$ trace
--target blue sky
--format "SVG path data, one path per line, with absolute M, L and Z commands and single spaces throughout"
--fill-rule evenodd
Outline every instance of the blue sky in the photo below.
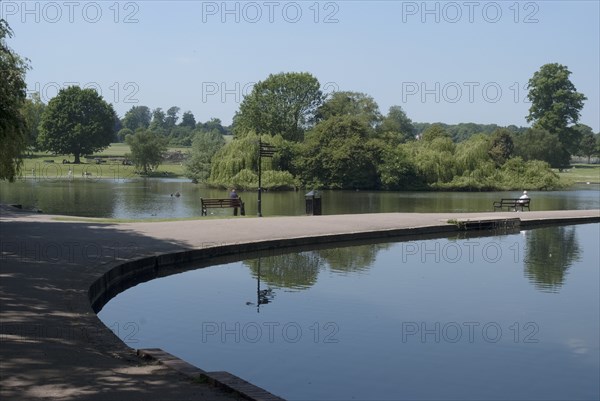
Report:
M 244 94 L 250 91 L 253 83 L 279 72 L 308 71 L 318 78 L 325 90 L 349 90 L 367 93 L 375 99 L 385 114 L 391 105 L 400 105 L 414 122 L 468 122 L 525 125 L 529 106 L 526 100 L 528 79 L 545 63 L 556 62 L 569 67 L 572 83 L 588 97 L 580 121 L 591 126 L 597 133 L 600 129 L 600 1 L 461 1 L 453 2 L 391 1 L 239 1 L 235 2 L 209 1 L 11 1 L 1 0 L 0 16 L 8 21 L 15 33 L 8 45 L 31 61 L 32 70 L 27 75 L 28 91 L 41 91 L 44 101 L 55 95 L 58 89 L 71 83 L 97 88 L 121 116 L 134 105 L 146 105 L 151 108 L 179 106 L 182 111 L 191 110 L 200 122 L 216 117 L 229 124 Z

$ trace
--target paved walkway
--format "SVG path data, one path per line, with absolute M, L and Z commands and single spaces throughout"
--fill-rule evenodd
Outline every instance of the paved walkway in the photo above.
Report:
M 92 283 L 105 273 L 125 261 L 155 255 L 227 244 L 240 244 L 261 241 L 285 241 L 291 238 L 313 243 L 358 237 L 416 232 L 440 232 L 449 228 L 448 219 L 520 218 L 526 224 L 567 222 L 587 218 L 600 222 L 600 210 L 531 212 L 517 213 L 451 213 L 429 214 L 398 213 L 346 215 L 192 220 L 169 222 L 105 224 L 92 221 L 78 222 L 57 221 L 53 216 L 21 212 L 1 205 L 0 230 L 0 396 L 2 400 L 48 399 L 71 400 L 138 400 L 142 399 L 205 400 L 233 400 L 233 395 L 222 392 L 207 384 L 194 383 L 184 376 L 164 366 L 141 359 L 100 322 L 90 306 L 88 291 Z

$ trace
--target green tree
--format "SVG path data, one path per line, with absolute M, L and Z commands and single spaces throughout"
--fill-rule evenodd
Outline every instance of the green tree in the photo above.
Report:
M 220 149 L 213 157 L 211 161 L 211 172 L 208 183 L 219 187 L 229 187 L 233 186 L 243 189 L 256 189 L 258 185 L 258 177 L 257 173 L 259 160 L 258 153 L 259 136 L 251 131 L 244 136 L 235 138 Z M 278 150 L 272 158 L 262 159 L 262 187 L 266 189 L 289 189 L 296 187 L 296 181 L 290 172 L 277 170 L 281 163 L 280 158 L 280 151 L 286 144 L 280 134 L 274 137 L 262 136 L 262 142 L 272 145 Z
M 402 190 L 424 188 L 424 183 L 420 178 L 417 173 L 416 167 L 411 158 L 409 153 L 404 146 L 388 146 L 383 148 L 382 161 L 378 164 L 377 169 L 382 188 L 386 190 Z
M 0 19 L 0 69 L 1 73 L 0 88 L 0 179 L 14 181 L 20 170 L 22 163 L 21 156 L 27 146 L 27 123 L 22 113 L 22 109 L 26 99 L 26 91 L 25 74 L 28 66 L 6 43 L 6 38 L 12 37 L 12 32 L 5 20 Z
M 172 127 L 168 136 L 168 141 L 170 145 L 175 146 L 190 146 L 192 142 L 193 138 L 193 129 L 187 126 L 183 126 L 179 125 L 179 126 Z
M 433 142 L 437 138 L 444 138 L 451 139 L 450 135 L 445 128 L 443 124 L 436 123 L 436 124 L 431 125 L 424 130 L 421 135 L 421 140 L 428 142 Z
M 573 129 L 577 130 L 581 138 L 580 141 L 577 153 L 578 156 L 587 157 L 588 161 L 587 162 L 589 165 L 592 156 L 598 155 L 598 151 L 596 147 L 596 143 L 597 141 L 592 129 L 592 128 L 584 124 L 577 124 Z
M 138 129 L 135 134 L 129 135 L 125 138 L 125 142 L 130 146 L 131 152 L 130 158 L 134 163 L 136 167 L 142 169 L 143 174 L 147 175 L 149 171 L 157 168 L 160 164 L 162 160 L 162 156 L 167 150 L 167 143 L 166 139 L 149 130 Z
M 586 98 L 583 94 L 577 92 L 575 87 L 568 77 L 572 74 L 567 67 L 556 63 L 543 65 L 528 82 L 528 97 L 531 102 L 529 113 L 526 118 L 528 122 L 533 122 L 533 128 L 543 129 L 557 136 L 563 148 L 556 149 L 560 154 L 560 164 L 568 165 L 571 155 L 575 153 L 580 139 L 577 131 L 570 126 L 577 123 Z
M 122 120 L 123 127 L 133 131 L 137 130 L 138 128 L 142 128 L 147 129 L 150 125 L 151 119 L 152 117 L 150 109 L 146 106 L 134 106 L 128 111 L 127 111 Z
M 379 107 L 372 97 L 364 93 L 345 91 L 340 92 L 334 92 L 317 110 L 315 116 L 315 121 L 320 122 L 334 117 L 345 116 L 352 116 L 362 119 L 369 127 L 374 128 L 381 122 L 382 118 Z
M 196 128 L 196 121 L 194 116 L 192 112 L 191 111 L 187 111 L 183 113 L 181 122 L 179 125 L 183 127 L 188 127 L 192 129 Z
M 376 140 L 370 138 L 372 130 L 364 119 L 355 116 L 344 115 L 332 117 L 319 123 L 309 132 L 303 145 L 298 170 L 301 174 L 303 182 L 310 186 L 340 189 L 356 189 L 379 188 L 377 166 L 381 157 L 381 143 Z
M 149 128 L 153 131 L 160 131 L 165 130 L 167 126 L 165 121 L 166 117 L 166 115 L 162 108 L 157 108 L 152 111 L 152 119 Z
M 234 132 L 236 136 L 242 136 L 249 132 L 254 132 L 271 136 L 280 135 L 286 140 L 301 141 L 308 123 L 311 121 L 316 108 L 321 105 L 323 97 L 318 80 L 309 73 L 281 73 L 270 75 L 267 79 L 256 84 L 250 94 L 244 98 L 234 118 Z
M 415 131 L 412 122 L 400 106 L 391 106 L 386 117 L 385 115 L 382 122 L 378 129 L 380 131 L 383 138 L 395 144 L 402 143 L 415 139 L 414 131 Z
M 534 160 L 539 160 L 547 162 L 553 167 L 561 167 L 563 165 L 563 158 L 562 145 L 559 139 L 558 135 L 549 132 L 545 130 L 532 128 L 527 130 L 525 133 L 514 136 L 514 155 L 522 157 L 525 161 Z
M 176 106 L 172 106 L 174 107 L 171 107 L 167 110 L 165 119 L 164 119 L 167 129 L 169 129 L 173 128 L 176 124 L 179 118 L 178 116 L 180 109 L 180 108 Z
M 490 139 L 491 141 L 488 153 L 489 155 L 495 163 L 498 168 L 505 163 L 512 155 L 514 152 L 514 144 L 511 133 L 508 129 L 497 129 L 492 135 Z
M 135 132 L 128 128 L 122 128 L 117 134 L 117 141 L 120 142 L 124 142 L 126 137 L 129 135 L 133 135 L 134 133 Z
M 217 118 L 211 118 L 210 120 L 204 123 L 197 123 L 196 127 L 206 132 L 209 132 L 216 129 L 217 130 L 223 135 L 230 135 L 231 133 L 227 128 L 223 126 L 221 120 Z
M 211 166 L 211 160 L 218 150 L 225 145 L 225 141 L 219 131 L 214 130 L 209 132 L 200 131 L 196 131 L 192 144 L 191 154 L 185 165 L 185 174 L 195 182 L 203 182 L 207 180 L 210 174 Z
M 80 156 L 97 152 L 109 146 L 114 136 L 114 124 L 116 115 L 111 105 L 104 101 L 102 97 L 93 89 L 82 89 L 76 85 L 60 90 L 57 96 L 50 100 L 42 116 L 38 141 L 41 148 L 60 154 L 72 154 L 75 158 L 75 163 L 80 163 Z
M 41 100 L 39 93 L 32 94 L 30 99 L 27 98 L 23 106 L 23 114 L 25 118 L 27 126 L 28 134 L 27 138 L 28 146 L 31 150 L 37 150 L 37 139 L 39 135 L 39 128 L 44 110 L 45 110 L 46 106 Z

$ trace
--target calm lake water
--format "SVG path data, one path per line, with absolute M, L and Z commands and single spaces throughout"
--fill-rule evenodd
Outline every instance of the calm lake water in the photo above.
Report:
M 45 213 L 92 217 L 141 219 L 146 218 L 181 218 L 201 215 L 200 197 L 228 197 L 228 191 L 208 188 L 190 183 L 188 179 L 77 179 L 70 181 L 63 177 L 55 179 L 24 179 L 14 183 L 0 182 L 0 203 L 23 204 L 25 208 L 39 208 Z M 322 191 L 323 214 L 391 212 L 462 212 L 491 211 L 493 201 L 505 197 L 518 197 L 521 192 L 414 192 Z M 600 187 L 596 185 L 584 185 L 565 191 L 541 192 L 530 192 L 532 210 L 582 209 L 600 209 Z M 305 213 L 304 191 L 263 192 L 263 215 L 301 215 Z M 240 195 L 246 204 L 247 215 L 257 215 L 257 192 L 241 192 Z M 232 215 L 232 209 L 211 209 L 210 213 L 217 215 Z M 178 191 L 182 197 L 169 196 Z
M 488 235 L 476 238 L 449 238 L 378 243 L 295 251 L 193 270 L 140 284 L 111 299 L 98 316 L 132 348 L 160 347 L 207 371 L 227 370 L 289 400 L 398 399 L 596 400 L 600 398 L 600 284 L 599 263 L 600 224 L 588 224 L 538 229 L 507 234 L 480 233 Z M 554 195 L 555 202 L 568 202 L 569 197 Z

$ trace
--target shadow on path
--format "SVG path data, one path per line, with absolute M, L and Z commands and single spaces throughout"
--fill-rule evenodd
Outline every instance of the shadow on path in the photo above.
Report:
M 88 399 L 92 400 L 161 399 L 232 399 L 215 388 L 195 383 L 167 368 L 141 360 L 97 318 L 89 303 L 88 290 L 91 284 L 104 273 L 124 261 L 161 253 L 178 251 L 189 248 L 185 242 L 158 240 L 109 224 L 56 222 L 51 220 L 29 221 L 27 214 L 3 210 L 0 231 L 0 378 L 2 399 L 59 399 L 63 400 Z

